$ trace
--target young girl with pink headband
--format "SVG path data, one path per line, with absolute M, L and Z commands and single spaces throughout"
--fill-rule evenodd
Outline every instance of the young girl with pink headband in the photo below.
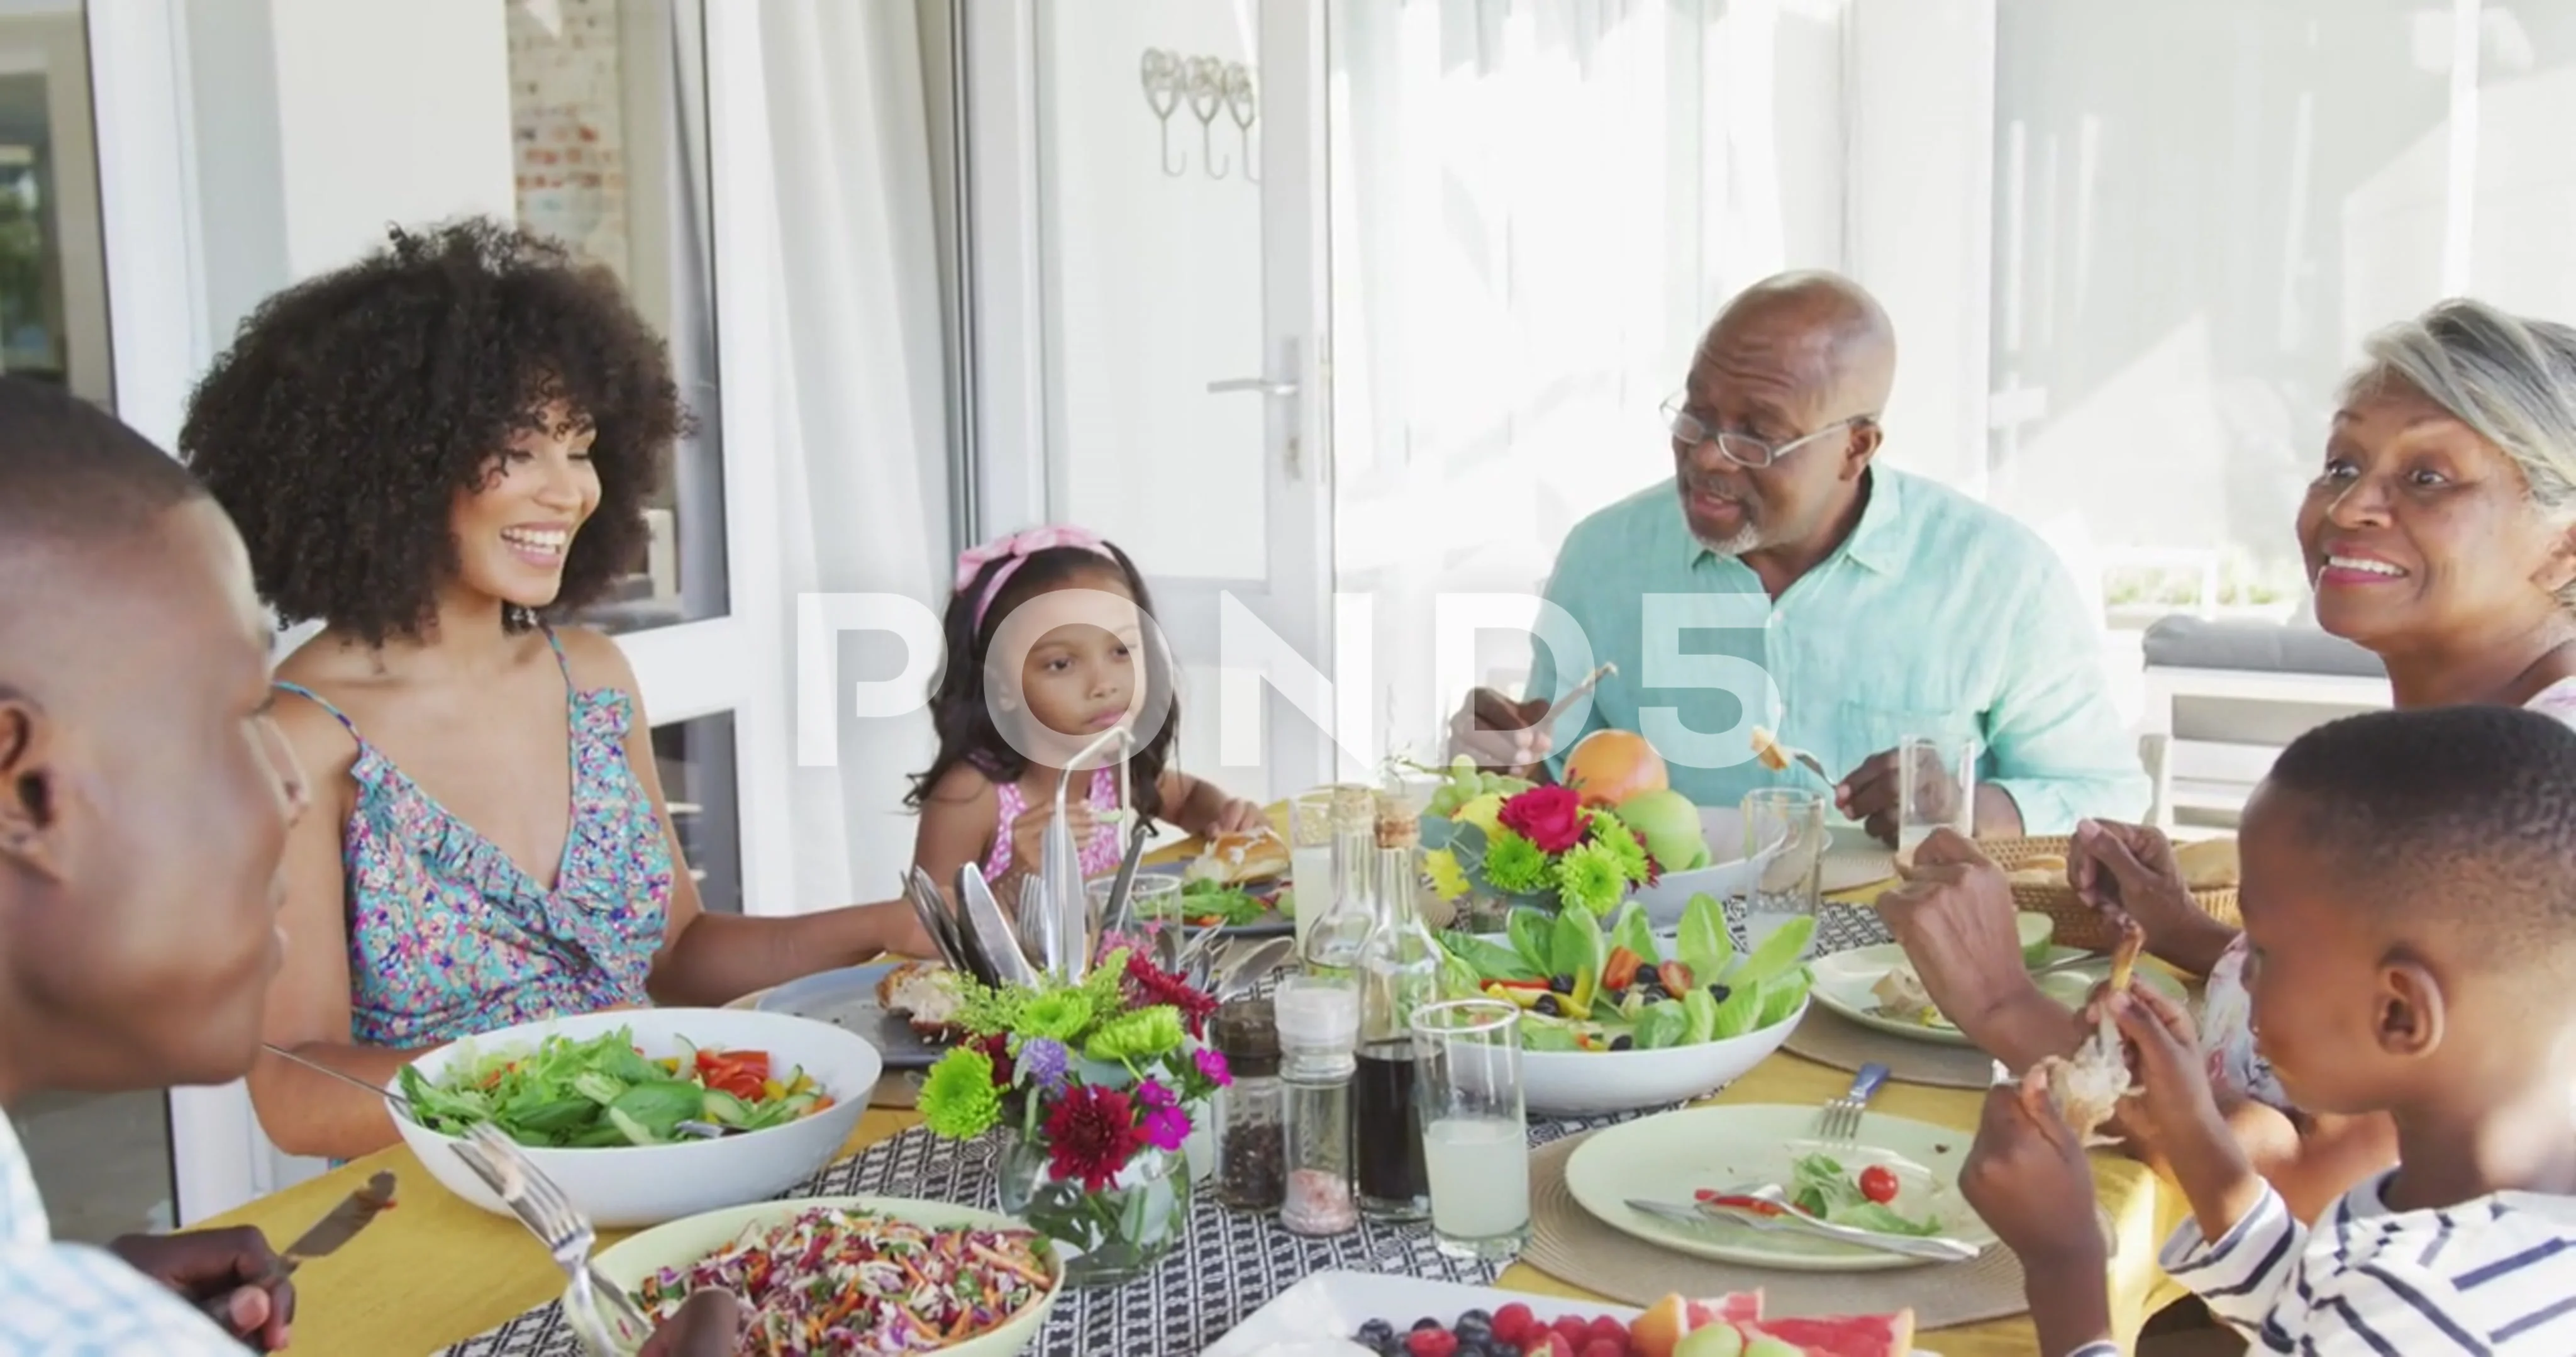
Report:
M 1059 778 L 1078 750 L 1122 724 L 1136 736 L 1122 772 L 1115 757 L 1098 761 L 1067 811 L 1085 878 L 1113 873 L 1123 851 L 1120 786 L 1131 786 L 1132 809 L 1198 835 L 1245 831 L 1267 824 L 1261 807 L 1167 766 L 1180 719 L 1169 655 L 1152 623 L 1146 582 L 1126 554 L 1086 529 L 1059 525 L 1033 528 L 972 549 L 961 556 L 944 622 L 946 661 L 931 701 L 940 747 L 930 768 L 916 776 L 907 802 L 921 813 L 914 862 L 944 889 L 953 889 L 958 868 L 976 862 L 1006 900 L 1016 899 L 1018 876 L 1038 869 Z

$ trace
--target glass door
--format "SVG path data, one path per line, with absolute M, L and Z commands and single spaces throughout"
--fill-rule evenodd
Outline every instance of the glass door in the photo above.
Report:
M 1017 298 L 1041 333 L 1037 408 L 1045 516 L 1090 527 L 1126 549 L 1146 575 L 1181 675 L 1180 767 L 1262 800 L 1321 781 L 1331 771 L 1329 447 L 1326 434 L 1321 83 L 1324 20 L 1318 0 L 1125 0 L 1115 7 L 1027 6 L 1021 31 L 968 36 L 969 79 L 1002 77 L 1013 46 L 1025 41 L 1033 93 L 1023 119 L 969 126 L 978 162 L 1002 139 L 1028 137 L 1036 283 Z M 1025 525 L 1039 506 L 986 503 L 977 530 L 987 537 Z M 982 470 L 1028 452 L 995 450 L 987 427 Z M 975 230 L 994 221 L 979 203 Z

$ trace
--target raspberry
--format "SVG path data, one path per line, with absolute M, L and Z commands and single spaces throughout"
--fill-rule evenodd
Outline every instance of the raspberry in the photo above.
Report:
M 1517 1345 L 1532 1336 L 1539 1327 L 1529 1306 L 1521 1303 L 1510 1303 L 1499 1308 L 1494 1312 L 1491 1322 L 1492 1335 L 1504 1342 Z
M 1595 1318 L 1587 1329 L 1586 1344 L 1610 1343 L 1623 1355 L 1629 1340 L 1628 1327 L 1614 1318 L 1606 1315 Z
M 1579 1357 L 1571 1342 L 1562 1332 L 1546 1329 L 1541 1329 L 1534 1332 L 1523 1348 L 1524 1357 Z
M 1561 1317 L 1550 1326 L 1551 1330 L 1565 1339 L 1569 1347 L 1579 1352 L 1581 1347 L 1589 1339 L 1590 1331 L 1587 1321 L 1575 1314 Z
M 1410 1357 L 1452 1357 L 1458 1346 L 1457 1338 L 1446 1329 L 1416 1329 L 1409 1335 L 1405 1345 Z
M 1624 1341 L 1614 1341 L 1596 1338 L 1588 1342 L 1581 1350 L 1577 1357 L 1627 1357 L 1628 1349 Z

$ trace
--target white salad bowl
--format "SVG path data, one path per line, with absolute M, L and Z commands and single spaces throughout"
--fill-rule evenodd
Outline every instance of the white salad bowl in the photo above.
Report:
M 1745 1035 L 1692 1045 L 1646 1050 L 1610 1051 L 1521 1051 L 1526 1107 L 1531 1114 L 1560 1117 L 1587 1116 L 1663 1106 L 1715 1093 L 1747 1072 L 1778 1050 L 1806 1012 L 1809 999 L 1783 1021 Z
M 1636 888 L 1629 897 L 1645 907 L 1650 922 L 1657 930 L 1677 929 L 1690 899 L 1703 893 L 1723 902 L 1751 894 L 1764 866 L 1779 846 L 1770 844 L 1754 857 L 1745 857 L 1743 822 L 1740 810 L 1732 806 L 1700 810 L 1703 833 L 1713 864 L 1693 871 L 1664 873 L 1655 885 Z
M 632 1294 L 662 1269 L 684 1270 L 749 1234 L 785 1223 L 817 1207 L 869 1211 L 933 1229 L 960 1226 L 994 1229 L 1027 1229 L 1025 1222 L 967 1206 L 927 1200 L 864 1196 L 835 1196 L 760 1202 L 689 1216 L 636 1235 L 596 1254 L 594 1264 L 601 1277 Z M 1062 1261 L 1054 1260 L 1052 1285 L 1005 1324 L 956 1344 L 938 1348 L 945 1357 L 1004 1357 L 1024 1351 L 1039 1331 L 1063 1287 Z
M 619 1011 L 548 1020 L 504 1028 L 429 1052 L 411 1064 L 423 1078 L 435 1082 L 450 1064 L 484 1055 L 531 1052 L 549 1034 L 587 1040 L 625 1027 L 646 1057 L 664 1058 L 690 1048 L 766 1051 L 776 1072 L 800 1067 L 834 1102 L 821 1112 L 763 1131 L 663 1145 L 584 1148 L 523 1147 L 526 1156 L 602 1229 L 646 1226 L 772 1197 L 827 1165 L 852 1133 L 882 1070 L 880 1054 L 865 1039 L 836 1026 L 796 1016 L 752 1010 L 663 1008 Z M 414 1122 L 396 1101 L 388 1109 L 406 1144 L 443 1187 L 484 1210 L 507 1216 L 508 1210 L 452 1149 L 462 1141 Z M 399 1077 L 387 1089 L 399 1096 Z

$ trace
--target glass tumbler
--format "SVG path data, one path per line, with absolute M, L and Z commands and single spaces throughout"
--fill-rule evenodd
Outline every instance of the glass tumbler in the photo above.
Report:
M 1415 1082 L 1430 1189 L 1434 1242 L 1441 1252 L 1454 1257 L 1500 1261 L 1518 1255 L 1530 1231 L 1529 1158 L 1520 1054 L 1519 1009 L 1508 1002 L 1470 998 L 1428 1005 L 1414 1013 Z

